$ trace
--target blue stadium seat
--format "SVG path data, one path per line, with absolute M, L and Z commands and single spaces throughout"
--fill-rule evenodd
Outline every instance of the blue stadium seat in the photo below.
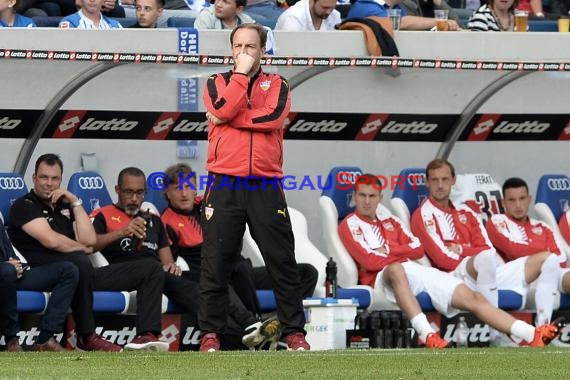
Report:
M 563 174 L 546 174 L 539 179 L 538 188 L 536 194 L 534 208 L 537 218 L 544 222 L 552 229 L 560 244 L 566 253 L 570 261 L 570 245 L 562 237 L 559 230 L 558 224 L 564 213 L 570 206 L 570 181 L 569 177 Z
M 152 203 L 156 208 L 160 215 L 168 205 L 168 203 L 165 198 L 163 190 L 158 190 L 151 187 L 147 187 L 147 191 L 144 199 L 144 201 Z
M 23 313 L 40 313 L 44 311 L 46 307 L 47 303 L 47 293 L 36 291 L 29 291 L 21 290 L 17 292 L 17 308 L 18 312 Z
M 93 312 L 112 313 L 126 313 L 129 306 L 130 296 L 128 292 L 108 291 L 93 291 Z
M 548 174 L 542 176 L 539 180 L 535 203 L 537 207 L 539 204 L 545 205 L 540 207 L 548 208 L 557 224 L 563 214 L 570 206 L 570 181 L 569 177 L 563 174 Z
M 428 190 L 425 184 L 425 168 L 407 168 L 402 170 L 399 174 L 400 177 L 406 179 L 401 186 L 395 185 L 390 205 L 393 212 L 409 229 L 410 227 L 410 219 L 412 214 L 427 197 L 428 195 Z M 415 183 L 414 178 L 416 178 Z
M 390 303 L 382 292 L 374 290 L 367 286 L 358 285 L 358 272 L 356 264 L 342 243 L 338 234 L 338 223 L 354 210 L 352 199 L 353 184 L 357 176 L 363 173 L 359 167 L 351 166 L 333 167 L 328 176 L 326 184 L 319 201 L 323 226 L 323 232 L 328 253 L 337 263 L 339 285 L 345 289 L 339 290 L 341 298 L 357 298 L 361 308 L 369 308 L 374 310 L 389 309 L 396 309 L 397 305 Z M 433 310 L 428 294 L 421 294 L 417 297 L 423 310 L 428 311 Z M 363 291 L 368 292 L 369 300 L 363 295 Z
M 186 27 L 193 28 L 194 26 L 195 18 L 193 17 L 169 17 L 167 20 L 167 27 L 179 28 L 180 27 Z
M 83 200 L 83 207 L 88 214 L 89 214 L 96 209 L 112 203 L 111 197 L 103 179 L 98 173 L 86 171 L 74 173 L 70 178 L 67 189 L 78 197 Z
M 15 200 L 23 196 L 28 193 L 28 190 L 24 180 L 20 174 L 16 173 L 11 173 L 0 173 L 0 213 L 4 216 L 4 220 L 7 221 L 9 216 L 10 209 Z
M 556 20 L 536 20 L 530 19 L 528 23 L 529 23 L 529 27 L 528 31 L 531 32 L 558 32 L 558 25 Z

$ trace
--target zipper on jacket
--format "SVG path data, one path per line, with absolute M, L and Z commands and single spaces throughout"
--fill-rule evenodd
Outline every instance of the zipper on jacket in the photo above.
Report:
M 253 131 L 250 131 L 250 149 L 249 170 L 249 175 L 251 176 L 253 175 L 252 170 L 253 172 Z M 257 75 L 252 78 L 251 78 L 249 84 L 248 82 L 247 97 L 248 109 L 251 109 L 251 93 L 253 86 L 253 85 L 257 78 Z
M 216 142 L 216 144 L 214 152 L 214 160 L 217 161 L 217 152 L 219 144 L 220 143 L 222 138 L 220 136 Z

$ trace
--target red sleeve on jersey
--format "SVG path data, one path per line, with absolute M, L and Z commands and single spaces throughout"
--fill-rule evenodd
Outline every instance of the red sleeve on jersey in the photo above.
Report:
M 486 224 L 486 229 L 492 243 L 507 261 L 511 261 L 521 257 L 525 257 L 534 254 L 547 250 L 547 247 L 543 247 L 533 246 L 529 244 L 521 244 L 510 239 L 505 233 L 500 231 L 490 218 Z
M 363 237 L 362 233 L 358 231 L 351 231 L 346 218 L 339 226 L 339 236 L 345 247 L 356 263 L 359 269 L 359 282 L 365 285 L 374 286 L 377 274 L 386 266 L 395 262 L 402 262 L 407 260 L 397 256 L 391 256 L 387 254 L 382 254 L 374 250 L 370 249 Z
M 492 248 L 490 244 L 486 238 L 484 234 L 483 227 L 478 220 L 476 216 L 471 213 L 466 213 L 470 236 L 469 240 L 471 244 L 462 244 L 462 249 L 461 256 L 468 257 L 473 256 L 479 253 Z
M 437 224 L 434 217 L 433 219 L 424 221 L 421 212 L 421 208 L 417 208 L 412 216 L 411 223 L 412 233 L 418 237 L 426 253 L 430 259 L 434 267 L 447 272 L 453 271 L 461 261 L 462 257 L 449 249 L 445 245 L 437 231 Z M 430 224 L 429 231 L 426 224 Z
M 413 260 L 421 259 L 424 255 L 424 250 L 418 238 L 412 234 L 398 221 L 394 218 L 392 218 L 396 229 L 397 239 L 388 239 L 387 244 L 389 248 L 389 254 L 392 256 L 397 256 Z

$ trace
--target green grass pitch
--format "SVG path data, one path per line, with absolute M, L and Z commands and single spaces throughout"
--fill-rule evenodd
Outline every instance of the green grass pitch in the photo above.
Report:
M 568 378 L 570 371 L 570 349 L 551 347 L 546 349 L 514 348 L 452 349 L 436 351 L 424 349 L 392 350 L 343 350 L 312 352 L 257 352 L 241 351 L 210 353 L 184 352 L 172 353 L 104 353 L 72 352 L 60 354 L 54 353 L 0 353 L 0 379 L 226 379 L 329 379 L 452 379 L 456 380 L 473 379 L 526 379 L 539 380 Z

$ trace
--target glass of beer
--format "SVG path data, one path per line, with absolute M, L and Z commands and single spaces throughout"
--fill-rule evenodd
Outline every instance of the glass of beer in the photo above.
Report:
M 436 30 L 439 31 L 447 31 L 449 28 L 447 21 L 448 19 L 448 10 L 434 10 L 434 14 L 436 23 Z
M 569 32 L 570 24 L 570 19 L 567 17 L 562 17 L 558 19 L 558 31 L 562 33 L 566 33 Z
M 391 19 L 393 30 L 399 30 L 400 28 L 401 14 L 401 9 L 389 9 L 388 14 L 389 12 L 389 18 Z
M 515 9 L 515 31 L 518 32 L 527 32 L 528 26 L 528 12 L 527 10 L 523 10 Z

